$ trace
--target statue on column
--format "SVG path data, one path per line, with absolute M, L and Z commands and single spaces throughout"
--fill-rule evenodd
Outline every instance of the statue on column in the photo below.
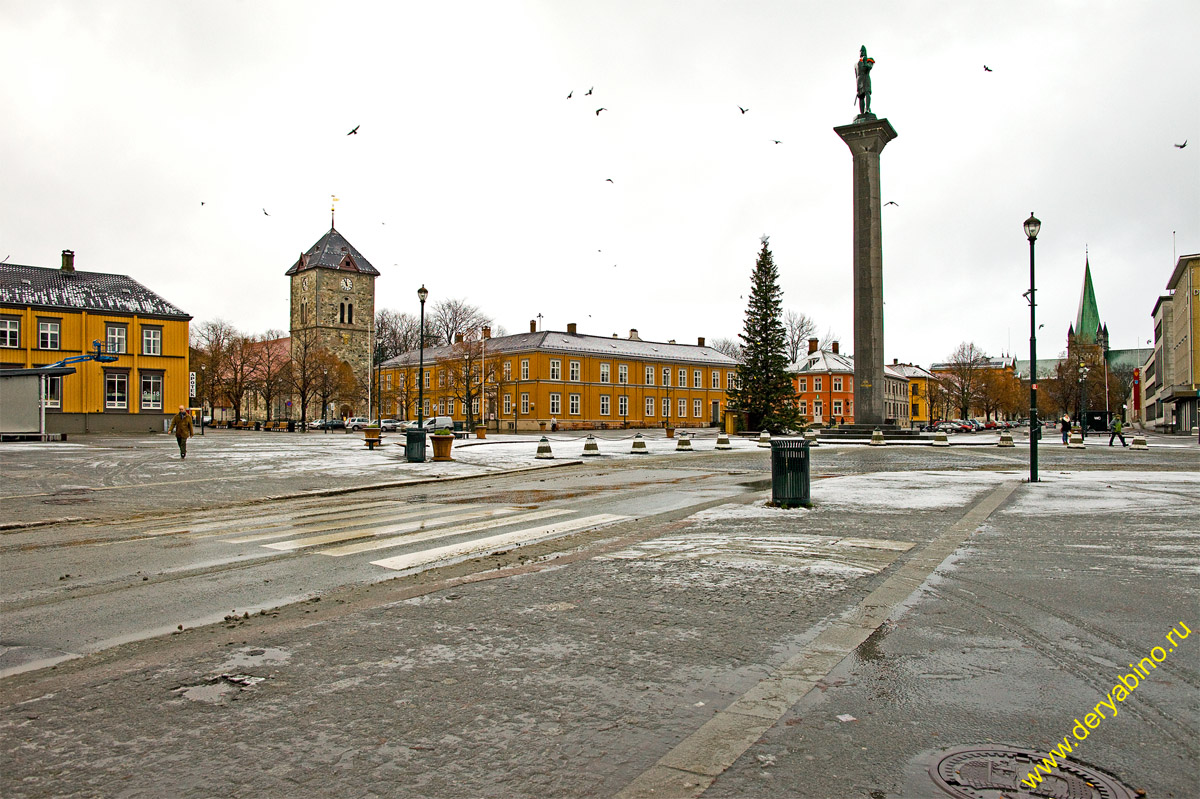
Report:
M 855 67 L 857 90 L 856 99 L 859 105 L 859 112 L 858 119 L 876 119 L 870 109 L 872 88 L 871 83 L 870 72 L 874 64 L 874 59 L 868 57 L 866 46 L 861 46 L 860 51 L 860 58 Z

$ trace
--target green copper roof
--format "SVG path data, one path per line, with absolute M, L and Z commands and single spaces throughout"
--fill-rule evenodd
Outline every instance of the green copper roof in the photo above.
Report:
M 1092 281 L 1090 273 L 1090 264 L 1085 256 L 1085 272 L 1082 292 L 1074 328 L 1074 332 L 1079 342 L 1086 344 L 1095 344 L 1097 340 L 1097 333 L 1100 327 L 1100 320 Z

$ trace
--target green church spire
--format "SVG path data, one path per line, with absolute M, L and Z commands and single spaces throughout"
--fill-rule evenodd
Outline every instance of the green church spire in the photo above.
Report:
M 1073 332 L 1080 344 L 1096 344 L 1101 325 L 1096 299 L 1093 286 L 1088 258 L 1085 252 L 1085 267 L 1084 282 Z

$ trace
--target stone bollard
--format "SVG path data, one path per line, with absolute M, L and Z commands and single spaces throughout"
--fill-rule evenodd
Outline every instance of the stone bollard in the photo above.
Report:
M 944 431 L 935 431 L 932 443 L 933 446 L 948 447 L 949 443 L 947 435 Z
M 732 447 L 728 434 L 722 432 L 718 436 L 715 448 L 717 450 L 730 450 Z
M 998 444 L 999 447 L 1015 447 L 1015 445 L 1012 434 L 1007 430 L 1001 432 Z
M 1147 441 L 1144 436 L 1133 436 L 1130 445 L 1130 449 L 1137 450 L 1144 450 L 1148 449 Z
M 595 437 L 589 434 L 586 438 L 582 455 L 586 457 L 595 456 L 599 456 L 600 452 Z
M 632 443 L 631 454 L 639 455 L 640 454 L 648 454 L 648 452 L 645 441 L 640 433 L 636 434 Z
M 676 451 L 694 452 L 690 437 L 686 434 L 681 434 L 677 440 L 677 444 Z
M 547 438 L 543 436 L 540 440 L 538 446 L 537 453 L 535 457 L 537 459 L 554 459 L 550 444 Z
M 803 435 L 805 440 L 809 442 L 810 448 L 819 446 L 818 436 L 816 430 L 806 430 Z
M 1072 430 L 1070 434 L 1068 448 L 1086 448 L 1081 432 L 1077 430 Z
M 872 431 L 870 443 L 871 446 L 884 446 L 886 443 L 882 431 L 877 428 Z
M 760 448 L 770 448 L 771 437 L 769 431 L 761 431 L 756 445 Z

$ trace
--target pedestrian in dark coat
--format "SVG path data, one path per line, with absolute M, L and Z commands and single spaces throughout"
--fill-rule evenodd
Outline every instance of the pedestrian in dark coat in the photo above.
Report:
M 168 433 L 174 432 L 180 451 L 181 459 L 186 459 L 186 451 L 187 439 L 193 436 L 194 432 L 192 419 L 185 406 L 180 405 L 178 413 L 173 417 L 168 429 Z
M 1060 421 L 1060 425 L 1062 437 L 1062 443 L 1066 446 L 1068 443 L 1069 436 L 1071 425 L 1070 417 L 1066 414 L 1064 414 Z

